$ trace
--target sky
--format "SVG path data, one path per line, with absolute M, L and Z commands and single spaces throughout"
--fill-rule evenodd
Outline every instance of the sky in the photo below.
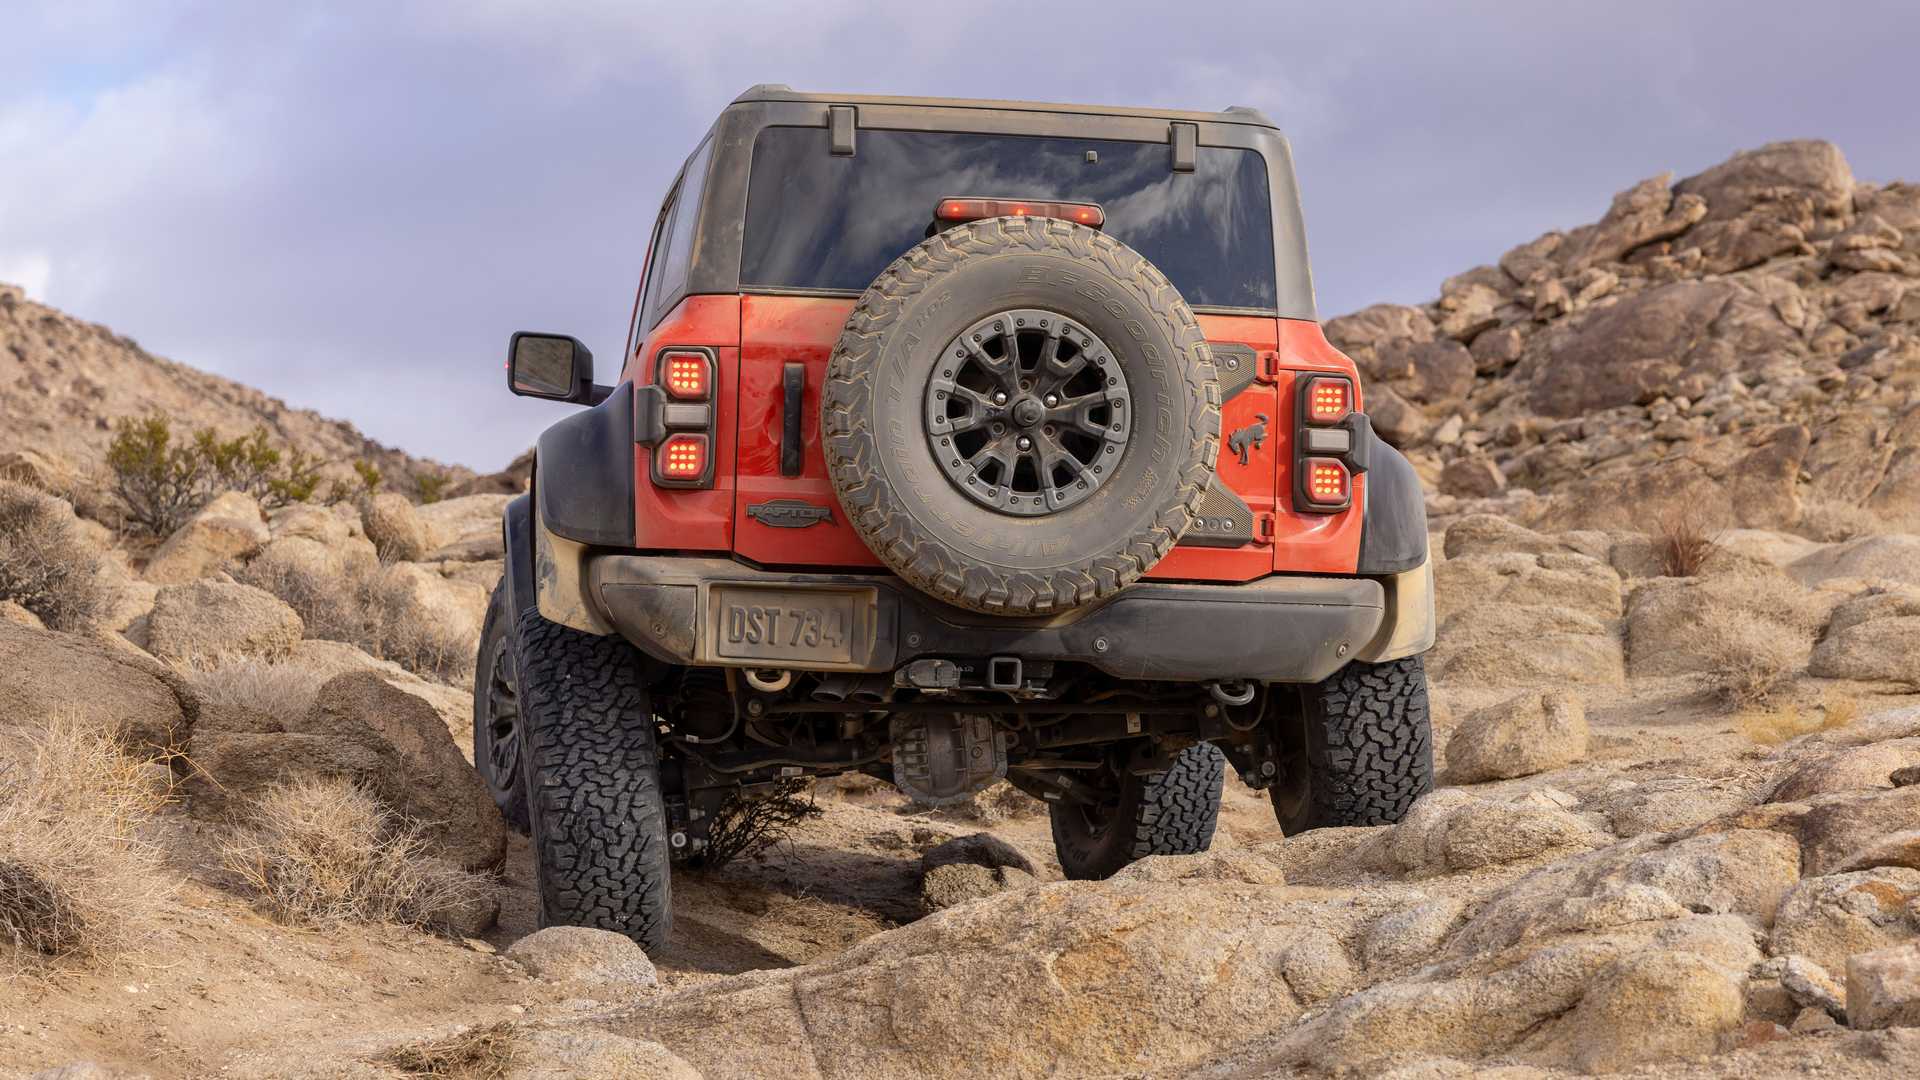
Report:
M 134 0 L 0 0 L 0 282 L 134 338 L 151 351 L 258 387 L 414 453 L 490 471 L 503 465 L 567 408 L 508 396 L 499 373 L 507 336 L 516 328 L 571 332 L 617 364 L 649 227 L 669 180 L 719 111 L 745 87 L 769 81 L 807 90 L 1030 99 L 1207 109 L 1249 104 L 1274 117 L 1293 142 L 1322 317 L 1382 301 L 1425 302 L 1445 278 L 1544 232 L 1597 219 L 1614 193 L 1666 169 L 1684 176 L 1767 141 L 1818 136 L 1837 142 L 1863 180 L 1920 179 L 1920 126 L 1910 116 L 1920 5 L 1907 0 L 1608 1 L 1123 3 L 976 0 L 966 4 L 592 0 L 393 0 L 312 5 Z

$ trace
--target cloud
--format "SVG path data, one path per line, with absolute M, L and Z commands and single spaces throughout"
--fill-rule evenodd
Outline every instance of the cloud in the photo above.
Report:
M 576 332 L 607 358 L 619 351 L 648 228 L 667 182 L 726 101 L 753 82 L 787 82 L 802 88 L 1214 108 L 1244 103 L 1273 115 L 1295 141 L 1323 312 L 1431 296 L 1441 278 L 1545 230 L 1595 218 L 1613 192 L 1663 169 L 1693 170 L 1765 140 L 1813 134 L 1837 139 L 1864 177 L 1920 176 L 1920 150 L 1884 104 L 1905 99 L 1906 45 L 1920 35 L 1920 11 L 1894 2 L 1849 4 L 1847 17 L 1811 19 L 1789 2 L 1573 6 L 1241 3 L 1175 6 L 1097 2 L 925 5 L 483 0 L 311 6 L 120 0 L 51 0 L 10 6 L 0 68 L 0 276 L 20 278 L 51 302 L 138 338 L 151 349 L 353 421 L 384 442 L 485 468 L 503 464 L 559 412 L 502 393 L 498 360 L 511 330 L 534 327 Z

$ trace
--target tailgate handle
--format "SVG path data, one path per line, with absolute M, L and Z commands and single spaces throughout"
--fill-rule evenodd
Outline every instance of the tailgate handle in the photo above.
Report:
M 805 368 L 803 363 L 791 362 L 783 366 L 783 389 L 784 393 L 781 453 L 781 476 L 790 478 L 800 476 L 803 468 L 802 414 Z

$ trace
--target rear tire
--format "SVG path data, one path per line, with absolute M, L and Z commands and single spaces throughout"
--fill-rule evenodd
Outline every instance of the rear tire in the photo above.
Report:
M 1057 857 L 1068 879 L 1090 880 L 1105 879 L 1126 866 L 1149 855 L 1184 855 L 1207 851 L 1215 834 L 1226 764 L 1222 751 L 1203 742 L 1181 752 L 1167 771 L 1147 776 L 1119 774 L 1117 797 L 1096 808 L 1082 803 L 1057 802 L 1049 805 Z
M 517 637 L 524 776 L 535 860 L 540 926 L 577 925 L 617 931 L 653 952 L 667 943 L 671 927 L 669 852 L 654 725 L 639 670 L 639 656 L 622 638 L 594 636 L 548 621 L 531 609 L 520 616 Z
M 1416 799 L 1433 789 L 1432 742 L 1426 674 L 1419 656 L 1376 664 L 1353 662 L 1321 683 L 1300 688 L 1300 708 L 1281 710 L 1271 721 L 1286 767 L 1270 793 L 1277 819 L 1284 833 L 1293 835 L 1313 828 L 1394 824 L 1404 817 Z

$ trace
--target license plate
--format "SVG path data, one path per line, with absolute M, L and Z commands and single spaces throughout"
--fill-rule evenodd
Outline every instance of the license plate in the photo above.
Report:
M 710 631 L 715 656 L 735 660 L 758 660 L 842 665 L 852 663 L 856 653 L 864 656 L 868 648 L 865 622 L 859 616 L 872 599 L 863 593 L 716 586 L 710 609 L 713 624 Z

